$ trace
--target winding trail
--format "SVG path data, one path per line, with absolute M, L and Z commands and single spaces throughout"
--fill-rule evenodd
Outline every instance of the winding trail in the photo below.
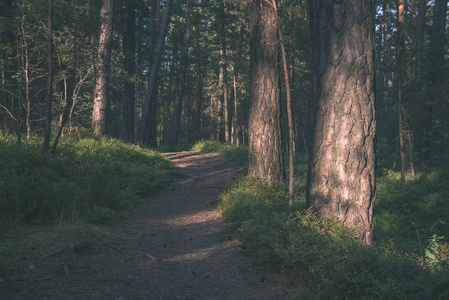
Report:
M 75 257 L 66 257 L 67 263 L 62 264 L 60 270 L 55 270 L 55 263 L 58 258 L 42 260 L 28 278 L 19 284 L 16 295 L 13 299 L 111 299 L 118 300 L 141 299 L 184 299 L 188 300 L 237 299 L 290 299 L 290 292 L 273 283 L 273 276 L 267 273 L 243 253 L 240 243 L 231 238 L 231 233 L 216 207 L 216 198 L 219 188 L 237 176 L 239 172 L 239 168 L 216 154 L 197 152 L 165 153 L 172 161 L 170 172 L 174 174 L 174 178 L 170 185 L 153 196 L 116 227 L 112 234 L 114 238 L 106 237 L 102 240 L 94 241 L 91 249 Z

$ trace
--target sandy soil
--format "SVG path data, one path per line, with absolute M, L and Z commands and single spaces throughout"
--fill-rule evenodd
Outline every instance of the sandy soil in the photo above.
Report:
M 222 299 L 290 299 L 290 292 L 274 282 L 274 277 L 255 264 L 251 258 L 245 255 L 239 242 L 232 239 L 232 233 L 216 208 L 216 196 L 219 188 L 237 176 L 240 169 L 216 154 L 196 152 L 165 153 L 173 162 L 170 172 L 174 174 L 172 183 L 147 201 L 113 229 L 113 237 L 106 237 L 99 241 L 89 241 L 89 247 L 76 253 L 63 253 L 42 257 L 34 262 L 24 263 L 30 270 L 17 282 L 14 293 L 4 299 L 112 299 L 116 300 L 141 299 L 187 299 L 191 300 Z

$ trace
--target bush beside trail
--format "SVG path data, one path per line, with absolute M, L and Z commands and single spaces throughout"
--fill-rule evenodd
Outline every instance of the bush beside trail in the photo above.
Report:
M 295 198 L 293 208 L 289 207 L 286 185 L 269 186 L 254 178 L 243 178 L 224 190 L 219 197 L 219 206 L 223 215 L 236 229 L 236 237 L 241 240 L 246 250 L 260 262 L 274 271 L 285 274 L 289 282 L 298 289 L 297 299 L 447 299 L 449 291 L 449 245 L 447 237 L 449 208 L 446 201 L 449 190 L 449 172 L 442 169 L 422 170 L 415 178 L 408 174 L 405 188 L 400 186 L 400 173 L 393 170 L 379 168 L 377 184 L 377 199 L 375 205 L 376 231 L 376 241 L 368 246 L 362 245 L 351 231 L 335 221 L 320 219 L 305 207 L 305 197 L 307 170 L 307 157 L 297 156 L 295 160 Z M 236 152 L 241 156 L 233 160 L 240 161 L 246 159 L 245 148 L 238 150 L 236 146 L 205 141 L 196 145 L 196 150 L 218 152 L 232 159 Z
M 61 142 L 57 151 L 44 161 L 41 156 L 41 150 L 42 140 L 34 138 L 19 147 L 15 138 L 9 137 L 3 139 L 0 143 L 0 222 L 51 224 L 50 223 L 74 222 L 78 218 L 87 219 L 93 221 L 103 221 L 111 217 L 115 211 L 132 208 L 139 200 L 139 196 L 147 195 L 168 182 L 169 177 L 163 170 L 169 167 L 170 161 L 157 152 L 108 138 L 86 138 L 76 142 Z

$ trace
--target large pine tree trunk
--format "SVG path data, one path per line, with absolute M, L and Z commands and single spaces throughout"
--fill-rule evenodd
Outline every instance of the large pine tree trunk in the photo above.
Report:
M 135 8 L 135 0 L 127 0 L 125 3 L 125 11 L 123 35 L 124 61 L 124 69 L 126 73 L 126 77 L 124 81 L 123 100 L 123 114 L 122 139 L 126 142 L 134 143 L 135 113 L 135 85 L 136 53 L 136 38 L 135 33 L 136 29 Z
M 249 176 L 258 177 L 269 183 L 282 182 L 284 177 L 283 158 L 281 147 L 280 104 L 278 58 L 279 51 L 277 18 L 274 8 L 270 2 L 265 0 L 253 0 L 250 5 L 250 25 L 251 29 L 250 38 L 250 101 L 249 124 Z
M 310 112 L 311 147 L 309 165 L 307 197 L 307 205 L 316 211 L 320 217 L 339 220 L 348 227 L 355 229 L 360 239 L 366 244 L 372 241 L 374 229 L 373 206 L 375 198 L 375 144 L 374 85 L 374 0 L 352 0 L 331 2 L 323 1 L 310 1 L 314 60 L 314 83 L 313 96 L 309 102 Z
M 113 24 L 113 8 L 114 0 L 103 0 L 103 5 L 100 12 L 101 28 L 100 33 L 97 68 L 97 76 L 94 91 L 94 102 L 92 118 L 92 130 L 94 135 L 104 135 L 106 132 L 106 117 L 107 105 L 110 64 L 111 52 L 111 47 Z

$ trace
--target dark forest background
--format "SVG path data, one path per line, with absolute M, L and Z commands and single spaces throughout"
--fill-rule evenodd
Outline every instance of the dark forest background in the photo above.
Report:
M 245 1 L 163 1 L 119 0 L 113 4 L 112 39 L 110 45 L 110 67 L 104 95 L 104 129 L 95 133 L 139 143 L 155 148 L 194 144 L 198 140 L 211 139 L 239 144 L 247 144 L 248 117 L 249 31 L 248 9 Z M 403 19 L 398 18 L 398 1 L 376 1 L 376 90 L 377 148 L 379 162 L 387 161 L 399 169 L 402 155 L 406 169 L 410 170 L 417 161 L 437 160 L 445 155 L 448 143 L 447 62 L 448 57 L 447 36 L 447 1 L 403 1 Z M 20 135 L 24 142 L 33 134 L 44 134 L 46 114 L 48 58 L 48 2 L 40 0 L 24 1 L 7 0 L 2 2 L 0 12 L 0 57 L 1 71 L 0 94 L 0 127 L 10 134 Z M 55 1 L 53 11 L 53 71 L 51 118 L 52 133 L 56 134 L 62 125 L 62 136 L 87 135 L 92 131 L 92 120 L 95 96 L 99 98 L 96 83 L 104 70 L 102 66 L 104 54 L 98 45 L 105 19 L 100 17 L 100 10 L 105 4 L 101 1 L 68 1 Z M 296 153 L 305 153 L 305 121 L 307 117 L 306 103 L 311 94 L 312 82 L 310 32 L 306 1 L 291 0 L 279 2 L 279 12 L 290 74 Z M 287 137 L 287 118 L 283 118 L 283 136 Z M 281 92 L 282 106 L 285 113 L 285 91 Z M 163 19 L 168 17 L 165 32 Z M 398 27 L 404 28 L 399 36 Z

